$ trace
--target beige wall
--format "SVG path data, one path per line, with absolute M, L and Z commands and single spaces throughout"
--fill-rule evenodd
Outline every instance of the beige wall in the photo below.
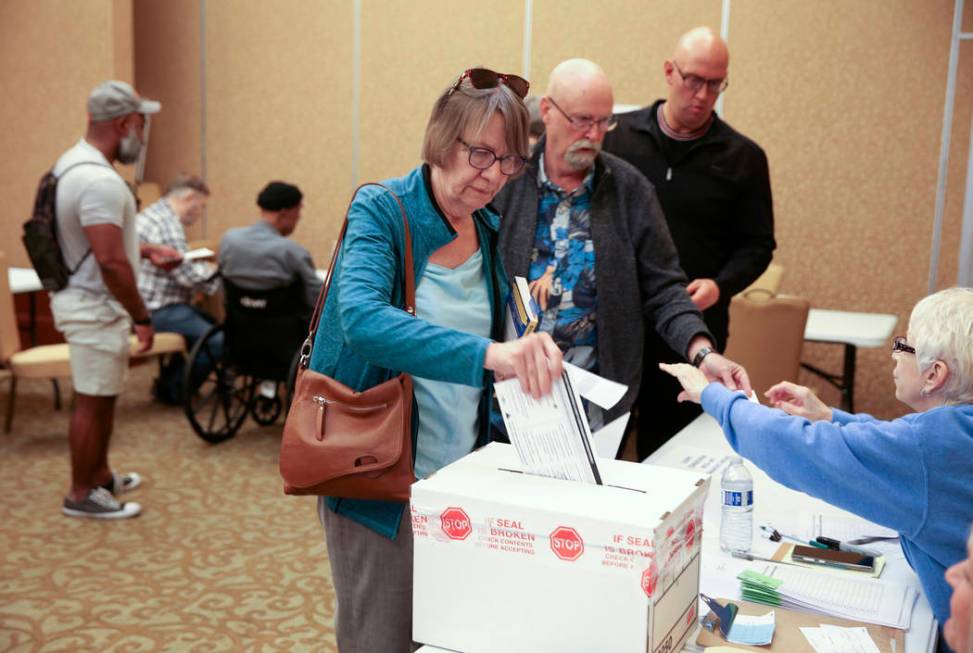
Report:
M 5 98 L 0 104 L 0 124 L 4 125 L 0 148 L 5 154 L 0 161 L 0 194 L 4 199 L 0 227 L 6 236 L 3 248 L 11 265 L 24 267 L 29 262 L 19 240 L 22 222 L 29 216 L 38 180 L 50 168 L 61 153 L 83 136 L 86 123 L 86 98 L 91 89 L 103 80 L 114 78 L 132 82 L 132 43 L 131 0 L 87 0 L 83 2 L 64 2 L 60 0 L 8 0 L 0 4 L 0 78 Z
M 5 150 L 26 155 L 0 164 L 0 183 L 15 210 L 0 218 L 8 231 L 18 230 L 38 177 L 83 128 L 83 99 L 97 80 L 125 73 L 125 47 L 131 50 L 138 87 L 165 107 L 153 124 L 146 178 L 163 183 L 178 170 L 204 171 L 213 190 L 207 222 L 192 235 L 217 238 L 228 228 L 253 220 L 255 194 L 266 181 L 280 177 L 303 188 L 308 208 L 295 236 L 324 265 L 353 185 L 356 147 L 359 182 L 403 173 L 418 163 L 422 132 L 435 96 L 466 66 L 479 64 L 519 73 L 524 69 L 524 1 L 501 0 L 488 7 L 472 0 L 361 1 L 360 111 L 354 113 L 354 2 L 308 0 L 268 3 L 251 0 L 208 0 L 201 18 L 199 0 L 109 0 L 81 2 L 9 0 L 0 5 L 0 70 L 6 83 L 32 90 L 18 105 L 0 104 L 0 115 L 11 125 L 2 140 Z M 821 0 L 739 0 L 731 5 L 729 36 L 732 58 L 724 118 L 763 145 L 770 159 L 779 246 L 776 259 L 787 267 L 783 290 L 808 296 L 814 306 L 897 313 L 903 332 L 910 307 L 926 290 L 953 0 Z M 549 68 L 565 57 L 586 55 L 602 64 L 614 82 L 617 102 L 643 104 L 665 93 L 661 66 L 679 34 L 696 24 L 720 25 L 721 0 L 664 1 L 616 0 L 610 3 L 534 0 L 528 71 L 536 94 L 543 92 Z M 961 51 L 939 286 L 954 282 L 973 95 L 973 43 L 964 42 Z M 861 351 L 857 407 L 886 417 L 903 411 L 892 398 L 887 351 Z M 819 344 L 805 349 L 808 360 L 839 369 L 840 350 Z M 117 33 L 125 20 L 134 23 L 135 46 Z M 969 3 L 964 29 L 973 29 L 973 4 Z M 52 53 L 49 57 L 19 57 L 25 51 Z M 12 257 L 27 262 L 16 246 Z

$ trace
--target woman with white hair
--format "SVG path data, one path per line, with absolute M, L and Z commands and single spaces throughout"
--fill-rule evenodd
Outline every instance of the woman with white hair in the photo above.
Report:
M 892 346 L 896 397 L 916 412 L 889 422 L 828 407 L 807 388 L 784 381 L 765 393 L 776 410 L 750 402 L 742 393 L 730 391 L 720 384 L 710 384 L 697 369 L 685 364 L 660 366 L 677 378 L 684 389 L 678 399 L 701 403 L 704 410 L 718 420 L 730 445 L 777 481 L 897 531 L 907 560 L 917 573 L 937 619 L 942 625 L 949 614 L 950 589 L 943 576 L 947 568 L 965 558 L 967 529 L 973 517 L 973 288 L 950 288 L 924 298 L 913 309 L 906 337 L 895 337 Z

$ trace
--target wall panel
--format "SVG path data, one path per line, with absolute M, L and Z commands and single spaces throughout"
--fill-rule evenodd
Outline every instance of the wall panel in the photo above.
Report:
M 281 3 L 244 0 L 206 3 L 206 152 L 209 184 L 213 193 L 208 210 L 208 237 L 217 238 L 228 228 L 252 223 L 258 213 L 254 198 L 269 180 L 282 179 L 299 185 L 305 196 L 304 217 L 293 237 L 309 249 L 318 265 L 324 265 L 350 193 L 352 66 L 352 3 L 303 0 Z
M 38 180 L 62 152 L 83 136 L 86 125 L 86 99 L 92 88 L 105 79 L 118 78 L 131 82 L 131 62 L 126 63 L 118 58 L 126 42 L 131 43 L 131 24 L 114 22 L 118 13 L 125 15 L 124 4 L 131 0 L 92 0 L 84 2 L 62 2 L 58 0 L 6 0 L 0 4 L 0 74 L 7 97 L 0 105 L 0 121 L 5 127 L 0 142 L 3 151 L 11 155 L 0 159 L 0 192 L 6 209 L 0 217 L 0 229 L 11 237 L 3 247 L 12 266 L 28 266 L 28 260 L 19 240 L 21 225 L 30 212 Z
M 524 9 L 523 0 L 502 0 L 485 5 L 474 0 L 419 0 L 411 3 L 373 2 L 366 0 L 363 4 L 362 22 L 361 163 L 360 181 L 375 180 L 404 174 L 420 163 L 422 137 L 435 100 L 467 67 L 482 66 L 504 72 L 521 73 Z

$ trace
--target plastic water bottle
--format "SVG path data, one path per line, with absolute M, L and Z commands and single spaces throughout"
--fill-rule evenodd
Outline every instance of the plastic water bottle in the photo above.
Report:
M 720 546 L 723 551 L 749 551 L 751 547 L 753 524 L 753 482 L 752 477 L 744 465 L 741 457 L 735 455 L 721 477 L 721 498 L 722 510 L 720 532 Z

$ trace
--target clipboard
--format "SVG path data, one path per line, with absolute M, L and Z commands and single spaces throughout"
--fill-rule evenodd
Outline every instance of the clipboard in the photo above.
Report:
M 718 630 L 713 632 L 700 628 L 696 642 L 700 647 L 729 646 L 746 651 L 792 653 L 815 653 L 814 649 L 800 631 L 800 627 L 817 627 L 824 624 L 846 627 L 865 627 L 881 653 L 900 653 L 905 650 L 905 631 L 899 629 L 871 624 L 824 615 L 799 612 L 741 601 L 731 601 L 739 606 L 739 614 L 761 616 L 771 610 L 775 611 L 776 630 L 772 644 L 768 646 L 751 646 L 735 643 L 728 643 L 720 634 Z M 719 602 L 725 605 L 730 601 L 720 597 Z M 891 643 L 894 638 L 896 647 L 894 652 Z

